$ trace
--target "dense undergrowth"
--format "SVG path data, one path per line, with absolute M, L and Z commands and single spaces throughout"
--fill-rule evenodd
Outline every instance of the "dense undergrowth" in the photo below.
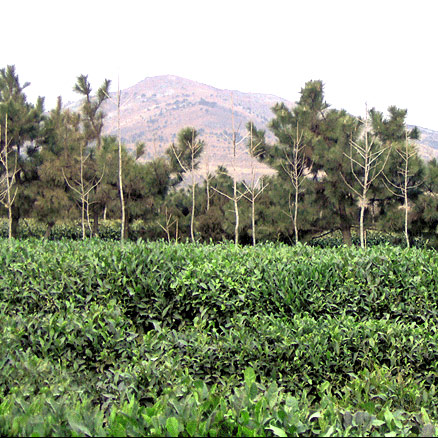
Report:
M 267 244 L 251 248 L 228 244 L 206 245 L 133 242 L 87 241 L 45 241 L 35 240 L 0 241 L 0 434 L 11 435 L 200 436 L 276 436 L 333 435 L 337 436 L 434 435 L 438 416 L 436 387 L 438 376 L 438 255 L 432 250 L 377 246 L 364 251 L 355 247 L 331 249 Z

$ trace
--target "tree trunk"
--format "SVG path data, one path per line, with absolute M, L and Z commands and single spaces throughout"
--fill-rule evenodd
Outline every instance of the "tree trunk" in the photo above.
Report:
M 95 205 L 95 207 L 93 210 L 93 226 L 92 233 L 94 237 L 98 237 L 99 235 L 99 209 L 97 205 Z
M 407 189 L 405 192 L 405 206 L 404 204 L 405 210 L 405 219 L 404 228 L 406 243 L 408 249 L 410 246 L 408 230 L 408 207 L 409 209 L 407 194 Z
M 298 205 L 298 186 L 299 188 L 298 182 L 298 178 L 296 182 L 295 195 L 294 215 L 294 223 L 295 239 L 295 243 L 298 244 L 299 240 L 297 223 Z
M 340 219 L 340 229 L 342 233 L 343 237 L 343 243 L 349 246 L 353 245 L 352 244 L 351 233 L 351 226 L 348 220 L 347 214 L 346 212 L 345 205 L 341 202 L 338 206 L 339 215 Z
M 45 239 L 49 239 L 49 238 L 51 234 L 52 229 L 55 223 L 54 221 L 49 221 L 47 224 L 47 228 L 44 237 Z
M 234 200 L 235 220 L 235 244 L 237 245 L 239 242 L 239 212 L 238 208 L 237 189 L 237 185 L 236 178 L 234 175 L 234 195 L 233 202 Z
M 255 200 L 253 196 L 252 203 L 252 209 L 251 213 L 252 217 L 252 232 L 253 246 L 257 245 L 256 244 L 256 228 L 255 221 Z
M 127 232 L 127 221 L 128 221 L 125 209 L 125 202 L 123 189 L 122 168 L 122 146 L 121 133 L 120 116 L 121 96 L 120 87 L 118 81 L 117 102 L 117 121 L 118 143 L 118 180 L 119 192 L 121 207 L 121 242 L 128 237 Z
M 350 226 L 341 225 L 341 230 L 343 238 L 343 243 L 349 246 L 351 246 L 352 245 L 351 230 Z
M 207 202 L 206 211 L 208 212 L 210 208 L 210 189 L 209 178 L 207 175 L 206 186 L 206 190 Z
M 191 241 L 193 242 L 195 241 L 194 234 L 194 224 L 195 204 L 195 185 L 193 172 L 193 165 L 192 168 L 192 203 L 191 214 L 190 227 Z
M 362 200 L 362 203 L 360 211 L 360 239 L 361 247 L 364 248 L 365 248 L 365 242 L 364 223 L 364 215 L 365 209 L 364 200 Z
M 20 213 L 18 208 L 14 206 L 11 206 L 11 211 L 12 215 L 10 223 L 10 234 L 12 238 L 17 238 L 18 236 L 18 229 L 19 225 Z
M 8 207 L 8 239 L 11 239 L 12 237 L 12 209 L 10 205 Z
M 127 214 L 125 216 L 123 231 L 124 231 L 124 240 L 129 239 L 129 218 Z
M 84 199 L 82 199 L 81 210 L 81 223 L 82 233 L 82 237 L 83 241 L 86 237 L 85 222 L 85 203 Z

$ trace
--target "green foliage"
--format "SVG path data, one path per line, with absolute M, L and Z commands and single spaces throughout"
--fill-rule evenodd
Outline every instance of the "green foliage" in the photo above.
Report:
M 174 184 L 180 183 L 183 179 L 183 175 L 189 173 L 193 169 L 197 169 L 200 162 L 200 157 L 203 151 L 205 145 L 204 141 L 199 139 L 199 133 L 194 127 L 187 127 L 182 129 L 178 132 L 176 144 L 172 144 L 166 151 L 172 170 L 176 175 L 176 178 Z
M 81 108 L 81 114 L 86 142 L 96 141 L 99 150 L 101 143 L 101 134 L 103 127 L 103 120 L 105 115 L 101 108 L 104 101 L 109 98 L 109 89 L 111 81 L 106 78 L 97 91 L 95 96 L 91 96 L 92 88 L 87 75 L 83 75 L 77 76 L 77 81 L 73 89 L 74 91 L 83 96 L 83 100 Z
M 8 152 L 14 151 L 16 162 L 16 172 L 14 178 L 14 201 L 11 207 L 11 236 L 16 238 L 18 219 L 24 215 L 29 215 L 32 207 L 34 196 L 34 189 L 33 184 L 38 178 L 37 168 L 41 163 L 39 152 L 40 146 L 39 141 L 41 124 L 44 119 L 43 98 L 39 97 L 35 105 L 28 102 L 24 91 L 31 83 L 21 84 L 14 65 L 10 65 L 0 70 L 0 130 L 2 134 L 0 141 L 1 151 L 5 147 L 6 131 L 7 124 Z M 4 172 L 4 167 L 0 165 L 0 177 Z
M 0 241 L 0 396 L 0 432 L 4 435 L 87 436 L 300 436 L 307 435 L 370 436 L 434 434 L 438 415 L 436 399 L 438 356 L 437 312 L 435 308 L 438 260 L 434 251 L 380 246 L 365 251 L 354 248 L 322 249 L 305 246 L 263 245 L 253 248 L 230 245 L 170 245 L 160 242 L 118 243 L 93 239 L 86 241 Z

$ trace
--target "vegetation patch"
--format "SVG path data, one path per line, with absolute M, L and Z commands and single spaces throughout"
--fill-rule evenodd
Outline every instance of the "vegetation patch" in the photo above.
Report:
M 0 240 L 0 260 L 2 268 L 0 279 L 0 433 L 9 436 L 41 435 L 48 436 L 143 436 L 289 436 L 332 435 L 336 436 L 433 435 L 438 418 L 436 392 L 438 364 L 437 295 L 438 258 L 434 250 L 378 246 L 364 250 L 352 247 L 332 249 L 276 244 L 242 247 L 229 244 L 205 245 L 132 242 L 49 240 Z

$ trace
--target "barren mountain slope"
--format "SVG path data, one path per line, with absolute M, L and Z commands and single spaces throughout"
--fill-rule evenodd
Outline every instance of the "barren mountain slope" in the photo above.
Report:
M 122 91 L 121 103 L 121 126 L 122 138 L 127 147 L 133 149 L 136 141 L 146 142 L 146 153 L 144 159 L 149 160 L 164 153 L 165 149 L 175 140 L 178 132 L 183 128 L 189 126 L 196 128 L 208 146 L 204 153 L 200 173 L 206 172 L 207 162 L 210 171 L 214 171 L 219 164 L 223 164 L 232 172 L 232 112 L 234 112 L 234 125 L 240 139 L 246 135 L 246 123 L 251 119 L 258 128 L 265 129 L 273 115 L 271 109 L 276 102 L 284 102 L 290 108 L 294 104 L 277 96 L 217 89 L 211 86 L 175 76 L 168 75 L 147 78 L 133 86 Z M 252 162 L 257 169 L 257 175 L 272 174 L 272 169 L 251 159 L 246 150 L 246 139 L 240 143 L 236 169 L 239 179 L 249 179 Z M 438 132 L 420 127 L 421 138 L 418 142 L 420 155 L 425 159 L 438 158 Z M 105 121 L 104 134 L 117 135 L 117 109 L 115 103 L 115 93 L 112 93 L 113 100 L 105 103 L 104 110 L 107 114 Z M 272 136 L 267 130 L 267 139 L 273 140 Z M 78 102 L 71 107 L 78 108 Z
M 265 128 L 272 116 L 271 107 L 278 102 L 284 102 L 290 107 L 292 103 L 276 96 L 235 91 L 222 90 L 175 76 L 160 76 L 146 79 L 122 92 L 121 104 L 121 128 L 123 141 L 131 148 L 138 140 L 146 143 L 146 160 L 159 155 L 174 141 L 179 130 L 187 126 L 192 126 L 200 132 L 200 136 L 208 145 L 210 169 L 212 171 L 221 163 L 231 171 L 232 165 L 232 107 L 234 112 L 234 126 L 240 140 L 246 133 L 246 123 L 251 119 L 258 128 Z M 251 167 L 251 160 L 246 150 L 246 140 L 240 143 L 236 171 L 242 178 L 248 177 Z M 116 134 L 117 126 L 117 114 L 114 102 L 108 102 L 104 108 L 107 113 L 105 121 L 105 134 Z M 259 173 L 272 173 L 272 170 L 255 161 Z M 206 167 L 207 151 L 203 156 L 203 167 Z

